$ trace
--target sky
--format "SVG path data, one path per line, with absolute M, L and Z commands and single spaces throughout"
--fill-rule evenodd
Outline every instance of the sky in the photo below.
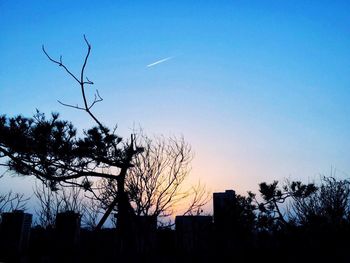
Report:
M 350 1 L 192 1 L 67 1 L 20 1 L 0 0 L 0 114 L 31 116 L 37 108 L 46 113 L 60 112 L 62 118 L 70 120 L 81 130 L 95 124 L 85 113 L 61 106 L 57 100 L 72 104 L 81 104 L 79 89 L 71 78 L 60 68 L 48 61 L 40 48 L 43 44 L 50 55 L 56 58 L 63 55 L 63 61 L 73 72 L 78 73 L 86 51 L 83 35 L 84 33 L 93 47 L 86 71 L 87 76 L 94 82 L 90 95 L 97 89 L 104 100 L 93 108 L 94 112 L 104 124 L 111 126 L 118 124 L 118 133 L 127 138 L 135 127 L 141 127 L 148 135 L 183 136 L 190 143 L 195 154 L 192 164 L 191 181 L 201 180 L 212 191 L 231 189 L 243 194 L 249 190 L 256 191 L 259 182 L 290 179 L 308 182 L 319 179 L 321 175 L 329 175 L 332 168 L 338 177 L 348 178 L 350 173 L 350 89 Z M 13 189 L 31 193 L 32 180 L 17 178 L 3 179 L 0 190 Z

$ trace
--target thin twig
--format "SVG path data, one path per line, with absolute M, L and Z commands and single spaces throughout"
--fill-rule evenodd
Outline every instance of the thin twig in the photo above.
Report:
M 89 107 L 89 111 L 96 103 L 103 101 L 103 99 L 99 94 L 97 89 L 96 91 L 94 101 L 92 103 Z
M 60 56 L 60 61 L 54 60 L 46 51 L 44 45 L 42 45 L 42 49 L 44 53 L 48 58 L 48 59 L 54 63 L 59 65 L 59 66 L 64 68 L 68 74 L 74 78 L 79 84 L 80 82 L 72 72 L 71 74 L 71 71 L 63 64 L 62 60 L 62 56 Z
M 64 103 L 58 100 L 57 99 L 58 103 L 59 103 L 64 106 L 74 108 L 80 110 L 84 110 L 85 112 L 85 108 L 79 107 L 77 104 L 76 106 Z

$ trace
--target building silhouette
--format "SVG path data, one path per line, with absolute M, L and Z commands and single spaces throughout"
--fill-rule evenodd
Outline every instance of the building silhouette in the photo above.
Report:
M 0 259 L 7 261 L 21 261 L 21 257 L 27 253 L 28 246 L 30 235 L 31 226 L 32 220 L 32 215 L 24 212 L 23 210 L 15 210 L 14 212 L 2 213 L 1 219 L 0 236 Z
M 221 192 L 213 193 L 213 202 L 214 222 L 216 230 L 221 230 L 225 231 L 229 228 L 232 223 L 232 216 L 234 212 L 234 206 L 236 199 L 236 195 L 234 190 L 226 190 L 225 192 Z
M 58 213 L 56 217 L 56 222 L 54 234 L 54 241 L 56 249 L 60 251 L 64 251 L 64 253 L 58 253 L 55 257 L 57 262 L 72 262 L 76 261 L 79 256 L 80 233 L 81 221 L 81 215 L 73 211 L 65 211 L 67 212 Z

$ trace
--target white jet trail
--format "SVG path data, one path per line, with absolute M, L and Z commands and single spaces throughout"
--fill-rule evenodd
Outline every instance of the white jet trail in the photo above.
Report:
M 162 59 L 147 65 L 146 67 L 151 67 L 164 62 L 169 60 L 173 58 L 174 57 L 168 57 L 163 59 Z

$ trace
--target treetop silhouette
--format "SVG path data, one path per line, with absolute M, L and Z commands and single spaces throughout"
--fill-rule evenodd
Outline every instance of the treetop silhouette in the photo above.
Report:
M 42 181 L 53 190 L 57 189 L 58 184 L 62 186 L 67 185 L 77 185 L 94 194 L 91 179 L 96 178 L 105 178 L 117 182 L 118 195 L 107 210 L 98 227 L 102 225 L 114 207 L 118 204 L 118 215 L 122 217 L 132 211 L 124 188 L 127 171 L 132 166 L 132 158 L 143 149 L 135 146 L 135 137 L 132 133 L 129 141 L 123 141 L 121 137 L 116 135 L 116 129 L 112 130 L 103 125 L 101 121 L 93 114 L 92 109 L 102 99 L 97 90 L 93 100 L 89 103 L 85 91 L 86 85 L 94 84 L 85 75 L 85 70 L 91 50 L 91 46 L 84 34 L 84 39 L 87 46 L 87 51 L 80 72 L 80 76 L 76 76 L 63 62 L 62 56 L 57 60 L 53 59 L 42 46 L 43 51 L 50 61 L 63 68 L 79 85 L 83 102 L 83 106 L 67 104 L 59 101 L 62 105 L 86 112 L 95 122 L 97 125 L 85 131 L 81 137 L 77 136 L 77 130 L 70 121 L 61 120 L 58 113 L 54 113 L 48 118 L 38 110 L 34 116 L 29 118 L 21 116 L 11 117 L 4 115 L 0 116 L 0 156 L 5 161 L 1 164 L 21 175 L 33 175 Z M 120 225 L 128 220 L 119 220 Z

